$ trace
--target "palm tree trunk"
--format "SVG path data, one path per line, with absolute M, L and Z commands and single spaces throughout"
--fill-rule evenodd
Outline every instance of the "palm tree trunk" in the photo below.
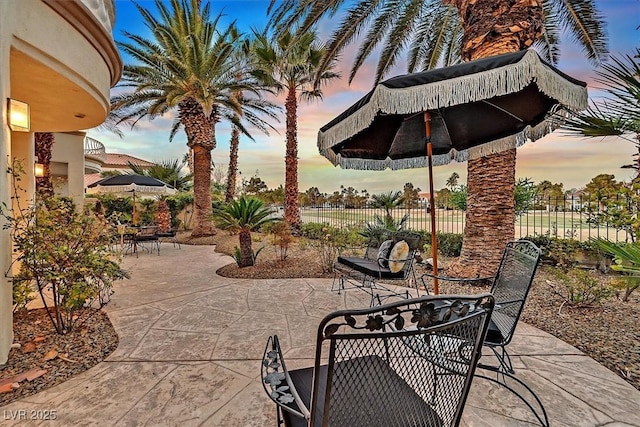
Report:
M 52 155 L 52 150 L 55 140 L 53 133 L 45 132 L 46 133 L 35 132 L 35 154 L 37 158 L 37 162 L 42 164 L 44 169 L 44 177 L 36 177 L 36 188 L 39 194 L 45 197 L 53 196 L 54 193 L 53 186 L 51 179 L 50 168 L 50 163 Z
M 297 128 L 297 100 L 295 87 L 291 86 L 288 91 L 285 104 L 286 114 L 286 143 L 285 166 L 285 208 L 284 219 L 290 226 L 292 231 L 296 232 L 300 230 L 301 223 L 299 211 L 298 190 L 298 169 Z
M 245 267 L 254 265 L 254 256 L 252 248 L 251 233 L 249 229 L 242 228 L 239 233 L 240 255 L 239 267 Z
M 461 254 L 457 262 L 450 266 L 447 273 L 452 275 L 469 277 L 479 274 L 483 276 L 493 275 L 497 268 L 506 243 L 515 237 L 515 204 L 514 200 L 516 159 L 516 149 L 468 161 L 467 173 L 468 177 L 466 223 Z M 459 12 L 464 30 L 463 45 L 463 59 L 473 60 L 489 56 L 513 52 L 528 48 L 541 36 L 543 27 L 543 14 L 540 0 L 445 0 L 445 2 L 455 5 Z
M 236 184 L 238 165 L 239 136 L 240 134 L 239 129 L 235 126 L 233 126 L 230 142 L 230 154 L 227 181 L 227 186 L 225 194 L 225 202 L 228 203 L 234 199 L 235 195 Z
M 210 236 L 216 234 L 212 218 L 211 171 L 211 152 L 215 147 L 215 126 L 217 115 L 215 110 L 208 117 L 199 103 L 191 97 L 179 103 L 179 117 L 187 135 L 188 145 L 193 151 L 194 171 L 193 175 L 194 187 L 194 215 L 195 221 L 191 236 L 195 237 Z
M 210 236 L 216 234 L 215 226 L 212 221 L 211 172 L 211 150 L 201 146 L 197 145 L 193 147 L 194 151 L 194 213 L 195 221 L 191 236 L 195 237 Z

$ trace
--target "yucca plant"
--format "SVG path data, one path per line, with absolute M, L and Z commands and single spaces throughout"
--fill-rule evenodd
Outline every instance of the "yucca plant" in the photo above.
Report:
M 220 208 L 214 209 L 213 216 L 214 220 L 219 228 L 237 232 L 239 233 L 239 255 L 237 250 L 236 260 L 240 268 L 254 265 L 256 256 L 253 251 L 252 242 L 251 231 L 256 231 L 262 226 L 277 219 L 271 216 L 275 212 L 266 207 L 260 199 L 243 197 Z

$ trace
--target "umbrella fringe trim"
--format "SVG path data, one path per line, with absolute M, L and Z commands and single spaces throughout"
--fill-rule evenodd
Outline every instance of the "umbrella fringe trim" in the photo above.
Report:
M 565 117 L 569 116 L 570 112 L 562 110 L 553 113 L 552 117 L 533 127 L 529 126 L 517 134 L 503 138 L 465 150 L 453 150 L 446 154 L 432 156 L 432 165 L 437 166 L 446 165 L 453 161 L 462 162 L 502 152 L 506 150 L 519 147 L 525 144 L 528 140 L 535 141 L 550 133 L 563 124 Z M 344 158 L 330 149 L 321 149 L 320 153 L 329 160 L 335 166 L 340 166 L 345 169 L 367 170 L 380 171 L 389 168 L 393 170 L 428 167 L 428 156 L 417 157 L 406 159 L 386 159 L 382 160 L 351 158 Z
M 99 186 L 92 187 L 87 190 L 87 193 L 91 194 L 100 193 L 120 193 L 131 192 L 134 190 L 141 193 L 159 193 L 172 194 L 178 191 L 167 186 L 152 186 L 130 185 L 106 186 L 97 185 Z
M 381 85 L 377 86 L 368 103 L 341 122 L 336 124 L 325 132 L 318 132 L 318 145 L 321 150 L 328 148 L 355 135 L 370 126 L 378 113 L 397 114 L 408 114 L 488 99 L 492 97 L 513 93 L 523 89 L 532 82 L 536 83 L 540 91 L 572 110 L 582 110 L 587 108 L 588 97 L 586 88 L 568 81 L 542 62 L 535 50 L 529 50 L 519 62 L 494 69 L 437 82 L 401 89 L 390 89 Z

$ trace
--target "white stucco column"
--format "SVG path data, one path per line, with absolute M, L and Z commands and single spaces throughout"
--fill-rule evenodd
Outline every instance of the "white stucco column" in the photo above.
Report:
M 11 29 L 10 20 L 14 19 L 10 2 L 0 1 L 0 113 L 0 202 L 10 206 L 10 185 L 7 171 L 10 155 L 11 133 L 7 123 L 7 107 L 6 100 L 10 92 L 10 66 L 9 62 L 10 50 L 10 39 Z M 12 321 L 12 291 L 11 284 L 4 274 L 10 266 L 11 258 L 11 244 L 10 233 L 0 227 L 0 365 L 6 363 L 13 338 Z

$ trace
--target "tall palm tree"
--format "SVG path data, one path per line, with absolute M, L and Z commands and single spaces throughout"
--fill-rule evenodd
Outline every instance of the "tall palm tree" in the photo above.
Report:
M 262 112 L 260 104 L 255 102 L 260 93 L 249 80 L 235 80 L 233 56 L 234 46 L 238 41 L 238 34 L 233 24 L 219 30 L 220 15 L 210 19 L 210 3 L 201 4 L 200 0 L 171 0 L 168 6 L 160 0 L 154 0 L 160 18 L 152 15 L 150 11 L 137 4 L 137 8 L 152 35 L 149 39 L 124 31 L 127 42 L 118 42 L 119 48 L 133 59 L 134 63 L 125 65 L 119 87 L 132 89 L 111 98 L 112 107 L 122 121 L 131 121 L 135 124 L 143 117 L 152 119 L 177 109 L 177 118 L 171 133 L 171 138 L 179 127 L 183 127 L 187 136 L 187 146 L 193 150 L 194 164 L 194 225 L 192 237 L 215 234 L 215 228 L 211 219 L 212 206 L 211 189 L 211 152 L 216 146 L 215 125 L 223 119 L 235 120 L 233 114 L 242 114 L 252 111 Z M 254 93 L 257 97 L 237 99 L 231 95 L 238 90 Z
M 460 177 L 458 173 L 457 172 L 453 172 L 447 180 L 445 185 L 452 190 L 458 185 L 458 180 Z
M 408 71 L 419 71 L 433 67 L 526 49 L 535 45 L 550 62 L 555 62 L 559 53 L 558 44 L 560 31 L 565 28 L 582 47 L 590 60 L 598 62 L 608 49 L 602 16 L 595 6 L 595 0 L 359 0 L 347 7 L 346 14 L 332 35 L 326 53 L 334 57 L 363 32 L 365 33 L 351 70 L 351 81 L 368 56 L 381 49 L 376 72 L 376 83 L 392 68 L 404 52 L 408 53 Z M 490 276 L 497 268 L 503 247 L 515 234 L 515 208 L 514 204 L 516 151 L 511 150 L 468 161 L 467 168 L 468 206 L 462 251 L 456 267 L 449 273 L 464 275 L 479 273 Z M 277 28 L 283 28 L 299 22 L 303 30 L 311 26 L 324 16 L 332 16 L 345 5 L 346 0 L 286 0 L 279 2 L 272 0 L 270 6 Z
M 286 129 L 285 176 L 285 207 L 284 220 L 295 230 L 299 230 L 301 223 L 299 209 L 297 120 L 298 99 L 309 100 L 322 97 L 321 84 L 339 76 L 333 71 L 335 60 L 329 59 L 323 69 L 319 68 L 325 53 L 325 47 L 318 43 L 315 31 L 311 30 L 296 35 L 288 29 L 277 36 L 268 36 L 268 29 L 262 32 L 253 29 L 254 40 L 253 49 L 256 63 L 254 74 L 260 82 L 271 88 L 278 94 L 285 93 Z
M 565 127 L 572 133 L 590 137 L 603 136 L 620 136 L 626 139 L 625 133 L 635 133 L 635 140 L 632 140 L 638 150 L 634 163 L 621 167 L 634 169 L 636 176 L 640 175 L 640 49 L 636 49 L 635 56 L 627 55 L 620 57 L 612 57 L 612 62 L 602 66 L 601 70 L 597 72 L 599 83 L 603 85 L 608 97 L 599 102 L 593 103 L 586 112 L 577 116 L 568 122 Z
M 238 157 L 241 129 L 233 123 L 232 125 L 230 143 L 230 152 L 225 195 L 225 202 L 228 203 L 234 199 L 237 184 L 238 166 Z M 237 45 L 234 52 L 236 67 L 234 73 L 237 80 L 249 78 L 252 76 L 253 66 L 253 57 L 251 54 L 251 39 L 245 36 Z M 255 116 L 251 116 L 246 118 L 264 134 L 268 135 L 268 128 L 274 129 L 271 125 Z M 243 95 L 242 91 L 238 90 L 231 95 L 239 102 L 242 100 Z M 277 118 L 272 112 L 271 105 L 269 104 L 269 109 L 264 108 L 271 118 L 277 120 Z M 240 122 L 243 118 L 236 113 L 235 119 Z M 265 86 L 262 90 L 267 91 L 271 90 Z

